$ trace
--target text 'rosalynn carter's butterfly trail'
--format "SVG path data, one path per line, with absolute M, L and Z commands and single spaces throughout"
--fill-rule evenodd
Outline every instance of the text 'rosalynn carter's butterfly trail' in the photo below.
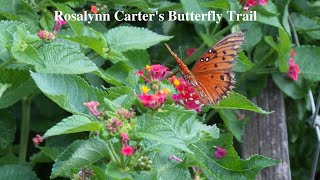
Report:
M 217 105 L 220 100 L 228 96 L 228 92 L 234 88 L 235 82 L 235 75 L 232 71 L 232 68 L 235 58 L 240 50 L 242 45 L 244 41 L 244 34 L 241 32 L 237 32 L 229 35 L 225 37 L 219 41 L 214 45 L 199 58 L 197 60 L 191 71 L 188 68 L 183 62 L 170 48 L 167 44 L 165 44 L 167 48 L 177 63 L 179 67 L 183 77 L 195 90 L 203 104 L 208 105 L 212 103 Z

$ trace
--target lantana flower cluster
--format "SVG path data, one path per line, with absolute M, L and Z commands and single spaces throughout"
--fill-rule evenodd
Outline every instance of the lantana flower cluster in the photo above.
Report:
M 244 11 L 247 11 L 252 7 L 259 5 L 266 5 L 267 3 L 267 1 L 265 0 L 241 0 L 242 3 L 243 1 L 244 7 L 243 6 Z
M 56 36 L 57 33 L 59 32 L 63 25 L 67 24 L 67 21 L 63 20 L 60 16 L 57 16 L 53 19 L 55 19 L 55 23 L 53 32 L 50 32 L 46 30 L 40 30 L 37 34 L 39 38 L 44 40 L 47 41 L 51 41 L 55 40 Z
M 135 113 L 124 108 L 117 109 L 115 113 L 109 113 L 111 117 L 107 117 L 105 112 L 100 112 L 98 108 L 100 104 L 99 102 L 95 101 L 91 101 L 89 102 L 83 103 L 88 109 L 90 113 L 96 117 L 101 120 L 105 120 L 106 118 L 106 124 L 105 129 L 111 137 L 115 137 L 120 136 L 121 141 L 123 145 L 121 152 L 124 156 L 128 156 L 132 155 L 134 151 L 134 147 L 128 145 L 128 143 L 130 139 L 128 135 L 124 132 L 122 131 L 127 131 L 131 129 L 132 128 L 130 123 L 131 119 L 135 117 Z
M 167 67 L 157 64 L 154 65 L 150 65 L 152 66 L 147 65 L 145 69 L 137 71 L 135 74 L 138 74 L 145 81 L 146 85 L 142 86 L 141 89 L 142 94 L 136 96 L 140 99 L 140 100 L 143 105 L 151 109 L 158 109 L 163 105 L 166 100 L 166 96 L 171 92 L 168 88 L 164 89 L 161 89 L 160 84 L 160 82 L 166 78 L 168 74 L 172 74 L 171 73 Z M 152 93 L 150 93 L 151 91 L 152 89 Z
M 295 81 L 299 80 L 298 79 L 298 75 L 300 74 L 300 69 L 298 65 L 299 64 L 295 64 L 294 59 L 293 57 L 297 55 L 296 54 L 294 50 L 292 48 L 291 50 L 291 55 L 289 61 L 289 69 L 287 73 L 287 76 L 294 80 Z
M 201 102 L 200 97 L 196 93 L 193 87 L 186 82 L 183 78 L 178 78 L 175 76 L 173 76 L 169 78 L 168 79 L 178 92 L 178 94 L 172 94 L 171 99 L 173 100 L 178 104 L 190 110 L 193 109 L 200 113 L 201 110 L 201 106 L 203 105 Z

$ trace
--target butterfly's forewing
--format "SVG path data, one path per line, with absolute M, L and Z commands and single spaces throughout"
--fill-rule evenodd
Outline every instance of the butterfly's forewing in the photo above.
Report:
M 205 93 L 205 96 L 200 96 L 204 104 L 208 104 L 213 103 L 217 104 L 222 98 L 226 97 L 228 92 L 234 87 L 235 83 L 234 75 L 232 71 L 232 66 L 238 51 L 240 50 L 244 40 L 244 36 L 242 32 L 239 32 L 228 35 L 219 41 L 201 56 L 197 61 L 191 71 L 195 78 L 199 86 L 194 88 L 201 93 Z

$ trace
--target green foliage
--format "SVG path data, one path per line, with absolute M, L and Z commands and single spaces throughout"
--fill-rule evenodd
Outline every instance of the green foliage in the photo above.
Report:
M 92 120 L 85 116 L 79 115 L 74 115 L 64 119 L 56 125 L 51 128 L 48 130 L 46 132 L 43 136 L 45 138 L 52 136 L 65 134 L 72 133 L 87 131 L 100 131 L 102 127 L 100 123 L 98 122 L 93 122 Z
M 54 178 L 58 176 L 62 176 L 71 177 L 73 173 L 78 173 L 81 169 L 81 167 L 83 167 L 87 165 L 90 165 L 98 160 L 107 156 L 107 147 L 106 142 L 103 141 L 99 139 L 91 139 L 87 140 L 80 140 L 76 141 L 69 146 L 56 160 L 54 165 L 53 166 L 52 172 L 50 178 Z
M 187 146 L 188 144 L 201 138 L 201 134 L 205 134 L 207 133 L 212 137 L 217 138 L 219 135 L 219 129 L 215 126 L 207 126 L 197 121 L 195 117 L 196 115 L 194 111 L 185 111 L 180 107 L 173 107 L 164 107 L 161 112 L 149 112 L 143 115 L 139 120 L 139 127 L 135 132 L 138 137 L 156 141 L 162 144 L 166 144 L 170 145 L 187 152 L 192 153 Z
M 108 43 L 110 43 L 110 48 L 117 51 L 124 52 L 129 50 L 140 49 L 146 49 L 163 41 L 166 41 L 172 38 L 172 36 L 166 36 L 157 34 L 147 29 L 143 28 L 133 27 L 124 26 L 120 27 L 117 27 L 110 30 L 108 32 L 106 35 L 106 40 L 107 38 Z
M 296 52 L 295 62 L 299 65 L 301 71 L 301 75 L 302 77 L 311 81 L 319 81 L 320 79 L 320 75 L 319 68 L 318 68 L 320 65 L 320 49 L 319 47 L 305 46 L 299 46 L 301 47 L 296 47 L 294 48 Z
M 29 95 L 33 93 L 36 88 L 36 85 L 28 74 L 30 74 L 26 71 L 10 69 L 0 69 L 0 74 L 1 74 L 0 78 L 0 82 L 6 84 L 11 85 L 4 92 L 0 98 L 0 107 L 1 109 L 10 106 L 20 100 L 24 97 Z
M 29 168 L 25 166 L 19 165 L 3 165 L 5 166 L 0 166 L 0 178 L 3 179 L 19 179 L 34 180 L 38 180 L 38 179 L 35 173 Z
M 91 86 L 82 78 L 78 76 L 74 75 L 55 74 L 51 74 L 37 73 L 31 72 L 31 76 L 36 83 L 38 87 L 42 92 L 56 103 L 62 108 L 69 112 L 76 113 L 84 113 L 88 114 L 88 110 L 86 108 L 82 103 L 88 102 L 92 100 L 97 100 L 95 101 L 103 102 L 103 98 L 106 94 L 106 93 L 98 89 Z
M 261 169 L 275 165 L 280 162 L 257 154 L 245 160 L 240 159 L 233 145 L 233 136 L 240 142 L 249 118 L 239 119 L 240 110 L 247 110 L 266 115 L 271 114 L 253 103 L 248 99 L 259 95 L 267 84 L 272 80 L 286 96 L 286 100 L 290 103 L 288 109 L 288 122 L 291 153 L 295 163 L 291 167 L 299 169 L 298 161 L 305 166 L 310 159 L 299 159 L 294 155 L 309 151 L 295 147 L 303 141 L 302 148 L 313 147 L 299 137 L 307 133 L 305 120 L 310 114 L 309 100 L 306 99 L 309 88 L 318 91 L 320 59 L 319 38 L 319 3 L 311 1 L 281 0 L 274 2 L 268 1 L 266 5 L 259 5 L 249 8 L 257 13 L 257 21 L 253 22 L 229 20 L 227 10 L 245 14 L 242 1 L 206 0 L 156 1 L 139 0 L 97 1 L 78 1 L 60 0 L 55 2 L 46 0 L 32 1 L 19 0 L 11 1 L 0 0 L 0 101 L 0 150 L 0 179 L 47 179 L 39 169 L 42 163 L 54 163 L 52 169 L 45 169 L 47 174 L 51 172 L 50 178 L 66 177 L 76 179 L 85 171 L 90 174 L 90 170 L 94 170 L 93 179 L 255 179 Z M 228 96 L 215 105 L 202 106 L 200 114 L 191 108 L 187 109 L 170 98 L 176 90 L 166 78 L 161 82 L 154 81 L 147 83 L 138 75 L 143 69 L 145 77 L 159 77 L 163 76 L 146 65 L 164 64 L 172 70 L 171 76 L 178 72 L 163 43 L 170 40 L 169 44 L 175 49 L 182 47 L 178 55 L 189 65 L 210 46 L 226 35 L 241 30 L 246 36 L 241 51 L 237 55 L 233 69 L 236 73 L 236 92 L 228 92 Z M 205 21 L 173 22 L 157 20 L 157 15 L 153 21 L 142 22 L 117 21 L 113 19 L 106 23 L 100 22 L 70 21 L 53 35 L 57 38 L 48 40 L 37 34 L 41 28 L 51 33 L 55 25 L 53 11 L 58 10 L 64 13 L 81 15 L 85 11 L 90 12 L 90 7 L 94 5 L 98 8 L 99 13 L 108 13 L 112 16 L 115 11 L 122 11 L 126 14 L 143 13 L 166 13 L 170 10 L 179 13 L 192 13 L 207 14 L 208 10 L 223 14 L 222 22 Z M 298 81 L 291 80 L 287 75 L 290 57 L 294 58 L 301 71 Z M 162 92 L 161 97 L 166 99 L 164 103 L 152 108 L 145 107 L 140 99 L 144 95 L 149 106 L 157 104 L 159 100 L 145 96 Z M 291 33 L 297 31 L 302 46 L 293 47 L 297 56 L 290 56 L 290 51 L 293 46 L 292 41 L 299 41 Z M 226 156 L 219 158 L 215 153 L 218 147 L 226 149 Z M 32 148 L 28 143 L 35 134 L 43 134 L 44 142 L 38 136 L 32 140 L 37 147 Z M 187 48 L 196 48 L 196 53 L 184 59 Z M 86 107 L 84 103 L 94 101 L 101 103 L 96 107 Z M 97 117 L 91 114 L 88 108 L 96 108 L 101 114 Z M 294 177 L 302 177 L 306 170 L 293 172 Z M 142 86 L 150 86 L 148 93 L 141 90 Z M 141 157 L 147 158 L 146 163 L 141 165 Z M 293 19 L 293 26 L 289 25 L 289 17 Z M 28 152 L 29 157 L 24 157 L 22 152 Z M 198 171 L 193 173 L 192 166 Z M 25 103 L 17 103 L 20 99 Z M 124 133 L 129 137 L 126 141 Z M 16 139 L 21 136 L 21 142 Z
M 230 94 L 229 92 L 229 97 L 225 99 L 222 100 L 217 106 L 213 106 L 214 108 L 219 109 L 226 109 L 224 108 L 231 109 L 240 109 L 252 111 L 257 112 L 263 114 L 269 114 L 273 112 L 268 112 L 262 109 L 254 104 L 244 96 L 240 94 L 235 92 L 231 92 Z

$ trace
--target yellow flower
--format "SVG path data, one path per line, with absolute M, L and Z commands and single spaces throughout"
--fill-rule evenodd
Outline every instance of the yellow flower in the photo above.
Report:
M 179 86 L 180 85 L 180 81 L 178 79 L 174 79 L 173 83 L 175 86 Z
M 150 71 L 151 70 L 151 66 L 147 65 L 146 66 L 146 70 Z
M 146 86 L 143 86 L 142 85 L 141 90 L 143 93 L 147 93 L 150 89 Z
M 163 90 L 165 94 L 169 94 L 170 93 L 170 89 L 168 88 L 167 88 Z

